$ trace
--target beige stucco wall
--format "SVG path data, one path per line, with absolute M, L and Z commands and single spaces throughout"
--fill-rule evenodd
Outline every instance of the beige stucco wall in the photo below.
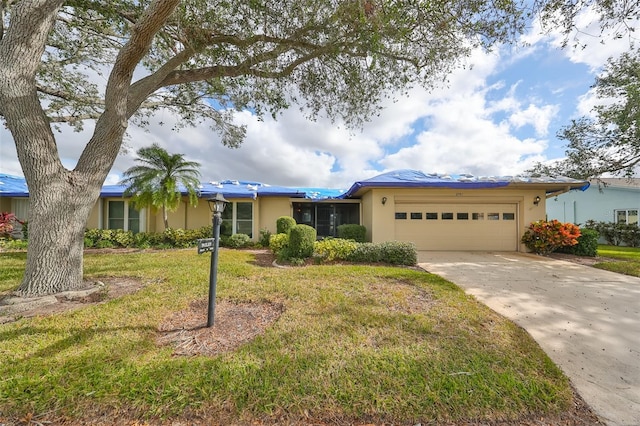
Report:
M 537 220 L 545 219 L 545 189 L 518 189 L 500 188 L 469 190 L 449 189 L 420 189 L 400 188 L 398 189 L 372 189 L 363 196 L 363 205 L 366 209 L 371 208 L 369 220 L 366 213 L 363 223 L 367 228 L 367 232 L 371 237 L 371 242 L 380 242 L 393 240 L 395 231 L 395 207 L 397 202 L 436 203 L 472 203 L 477 204 L 494 203 L 517 204 L 517 212 L 518 242 L 530 223 Z M 540 196 L 541 200 L 538 205 L 534 205 L 535 196 Z M 519 244 L 519 251 L 527 251 L 523 244 Z M 388 200 L 382 205 L 383 196 Z
M 259 208 L 254 213 L 254 235 L 259 236 L 259 229 L 266 229 L 274 235 L 276 232 L 276 223 L 278 218 L 282 216 L 292 216 L 292 203 L 291 199 L 282 197 L 265 197 L 258 199 L 259 203 Z
M 89 215 L 86 225 L 86 229 L 96 229 L 105 227 L 100 224 L 100 210 L 101 200 L 98 200 L 94 205 Z
M 12 212 L 11 199 L 11 198 L 0 197 L 0 212 Z

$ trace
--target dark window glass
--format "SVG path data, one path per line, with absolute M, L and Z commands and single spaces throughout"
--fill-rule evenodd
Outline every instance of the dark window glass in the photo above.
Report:
M 422 218 L 422 213 L 420 212 L 411 212 L 410 217 L 413 220 L 421 220 Z
M 459 220 L 468 220 L 469 218 L 469 214 L 467 213 L 457 213 L 456 217 L 458 221 Z
M 427 212 L 426 215 L 426 219 L 429 220 L 437 220 L 438 218 L 438 214 L 434 212 Z
M 443 213 L 441 214 L 442 220 L 453 220 L 454 216 L 452 212 L 446 212 L 448 213 Z
M 401 219 L 399 220 L 407 219 L 407 213 L 405 212 L 396 212 L 395 215 L 395 219 Z
M 125 201 L 108 201 L 108 229 L 124 229 L 125 215 L 124 216 L 125 208 Z
M 484 220 L 484 213 L 472 213 L 472 220 Z
M 503 213 L 502 217 L 504 221 L 505 220 L 515 220 L 515 214 L 513 213 Z
M 499 213 L 488 213 L 487 217 L 489 221 L 490 220 L 499 220 L 500 216 Z

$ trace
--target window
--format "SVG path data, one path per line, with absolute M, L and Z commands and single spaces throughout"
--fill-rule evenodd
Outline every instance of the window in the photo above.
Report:
M 141 212 L 134 208 L 133 204 L 128 201 L 120 200 L 112 200 L 107 202 L 107 214 L 106 229 L 121 229 L 127 231 L 131 231 L 135 233 L 141 232 L 144 228 L 141 224 Z
M 420 212 L 411 212 L 410 214 L 410 218 L 413 220 L 421 220 L 422 218 L 422 213 Z
M 396 212 L 395 215 L 395 219 L 398 220 L 403 220 L 407 219 L 407 213 L 405 212 Z
M 442 220 L 453 220 L 454 215 L 453 214 L 452 212 L 448 212 L 446 213 L 442 213 L 441 216 Z
M 316 231 L 318 237 L 337 236 L 337 229 L 340 225 L 347 224 L 360 224 L 360 203 L 309 203 L 293 202 L 293 217 L 298 224 L 305 224 L 313 227 Z
M 222 222 L 220 232 L 221 235 L 230 236 L 234 234 L 245 234 L 252 238 L 253 226 L 253 202 L 230 202 L 226 207 L 222 214 Z
M 515 220 L 515 213 L 503 213 L 502 215 L 502 219 L 505 220 Z
M 634 224 L 638 225 L 638 209 L 623 209 L 621 210 L 615 210 L 614 212 L 615 222 L 623 224 Z
M 427 220 L 437 220 L 438 218 L 438 213 L 432 212 L 427 212 L 425 215 Z
M 488 213 L 487 215 L 487 219 L 490 220 L 499 220 L 500 216 L 500 214 L 498 213 Z
M 472 220 L 484 220 L 484 213 L 472 213 Z
M 457 213 L 456 216 L 457 220 L 468 220 L 469 218 L 469 214 L 467 213 Z

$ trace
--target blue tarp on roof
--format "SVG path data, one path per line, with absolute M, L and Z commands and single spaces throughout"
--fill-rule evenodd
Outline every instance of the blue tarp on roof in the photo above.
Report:
M 202 182 L 197 191 L 200 198 L 206 198 L 212 197 L 217 193 L 221 193 L 226 199 L 251 198 L 255 199 L 259 196 L 282 196 L 296 198 L 304 198 L 305 194 L 298 189 L 269 185 L 251 181 L 224 180 L 217 182 Z M 101 192 L 101 197 L 121 197 L 126 190 L 126 186 L 120 185 L 104 185 Z M 181 192 L 186 195 L 187 191 L 181 187 Z
M 14 176 L 5 174 L 0 174 L 0 196 L 11 197 L 28 197 L 29 193 L 26 181 L 23 177 Z
M 558 178 L 546 177 L 506 176 L 488 176 L 478 177 L 468 174 L 454 175 L 428 174 L 415 170 L 404 169 L 389 172 L 361 181 L 355 182 L 343 196 L 347 198 L 355 195 L 360 189 L 369 187 L 404 188 L 429 188 L 476 189 L 504 187 L 512 184 L 523 183 L 536 184 L 563 183 L 571 186 L 575 189 L 586 190 L 589 186 L 589 182 L 563 177 Z
M 360 189 L 369 187 L 398 188 L 453 188 L 457 189 L 472 188 L 492 188 L 503 187 L 514 184 L 557 184 L 562 184 L 568 186 L 572 189 L 586 190 L 589 186 L 589 182 L 563 177 L 554 178 L 550 177 L 507 176 L 495 177 L 476 177 L 468 174 L 452 175 L 426 174 L 420 171 L 412 170 L 396 170 L 376 176 L 372 178 L 356 182 L 346 191 L 338 189 L 316 188 L 294 188 L 269 185 L 251 181 L 226 180 L 217 182 L 205 182 L 200 185 L 199 194 L 200 198 L 209 198 L 220 192 L 225 198 L 231 199 L 238 198 L 254 198 L 265 196 L 274 196 L 296 198 L 304 198 L 317 201 L 324 200 L 349 198 L 355 196 Z M 24 177 L 0 174 L 0 196 L 11 197 L 28 197 L 29 193 Z M 121 197 L 127 188 L 122 185 L 103 185 L 100 197 Z M 187 194 L 183 188 L 182 193 Z

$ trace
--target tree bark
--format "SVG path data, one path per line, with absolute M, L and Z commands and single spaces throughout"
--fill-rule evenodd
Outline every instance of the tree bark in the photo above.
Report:
M 80 189 L 73 178 L 73 172 L 64 172 L 59 175 L 37 185 L 32 190 L 30 187 L 31 211 L 29 246 L 24 277 L 18 293 L 25 296 L 31 296 L 55 293 L 79 288 L 83 286 L 83 258 L 84 232 L 88 216 L 99 195 L 100 185 L 90 188 L 86 185 Z

